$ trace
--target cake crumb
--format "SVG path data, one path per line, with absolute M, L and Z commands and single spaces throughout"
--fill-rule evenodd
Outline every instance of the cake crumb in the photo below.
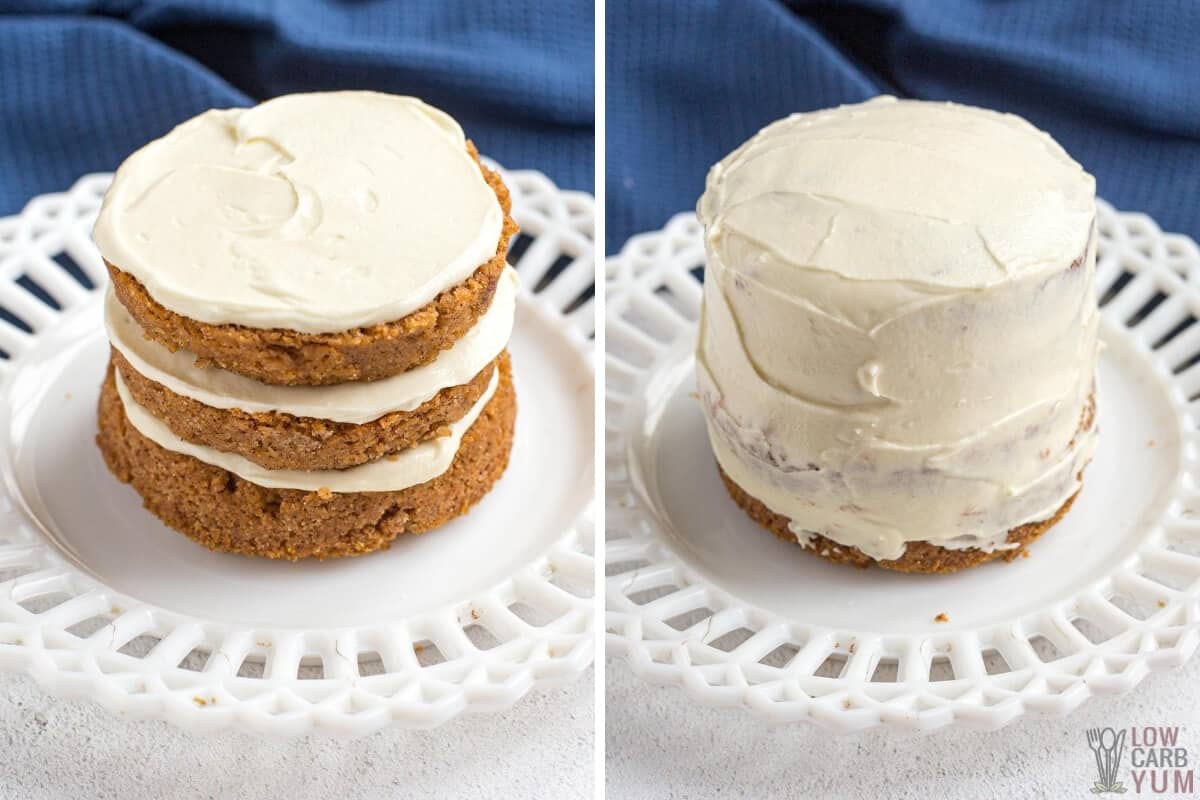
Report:
M 1159 608 L 1165 608 L 1167 605 L 1167 601 L 1161 599 L 1157 601 L 1157 604 Z
M 944 612 L 939 612 L 934 618 L 934 622 L 941 624 L 948 623 L 950 620 L 949 616 Z
M 327 500 L 331 498 L 333 493 L 331 491 L 328 487 L 323 486 L 317 489 L 317 493 L 318 497 L 324 500 Z
M 1154 439 L 1150 439 L 1147 443 L 1147 447 L 1149 448 L 1153 448 L 1156 446 L 1156 442 Z
M 470 615 L 473 620 L 477 620 L 480 618 L 480 614 L 477 609 L 471 608 Z
M 204 707 L 209 704 L 209 700 L 199 696 L 194 696 L 192 699 L 195 704 L 200 707 Z

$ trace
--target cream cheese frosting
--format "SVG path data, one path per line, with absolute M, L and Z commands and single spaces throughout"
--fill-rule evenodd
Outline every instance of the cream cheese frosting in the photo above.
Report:
M 1094 292 L 1094 180 L 1048 136 L 1015 116 L 958 105 L 878 98 L 867 103 L 790 117 L 768 126 L 711 170 L 698 209 L 705 231 L 707 273 L 697 358 L 699 389 L 716 458 L 732 480 L 790 522 L 802 541 L 815 532 L 881 560 L 901 557 L 909 541 L 927 541 L 947 548 L 1004 548 L 1008 529 L 1050 517 L 1079 487 L 1079 474 L 1094 452 L 1096 425 L 1080 429 L 1094 386 L 1098 317 Z
M 138 373 L 176 393 L 212 407 L 241 410 L 250 413 L 282 412 L 298 416 L 362 425 L 394 412 L 407 412 L 415 409 L 445 388 L 466 384 L 504 350 L 513 327 L 518 278 L 511 266 L 502 273 L 491 305 L 471 329 L 432 362 L 388 378 L 369 382 L 349 382 L 322 387 L 270 385 L 219 368 L 197 366 L 195 354 L 182 350 L 173 352 L 147 337 L 110 288 L 105 300 L 105 323 L 110 341 Z
M 499 373 L 495 371 L 485 392 L 464 416 L 449 426 L 450 433 L 369 463 L 341 470 L 274 470 L 263 467 L 241 456 L 188 442 L 177 436 L 161 421 L 134 400 L 117 369 L 114 380 L 129 423 L 144 436 L 165 449 L 191 457 L 233 473 L 246 480 L 263 487 L 309 491 L 327 490 L 334 493 L 397 491 L 427 482 L 446 472 L 458 451 L 463 436 L 478 418 L 498 387 Z
M 210 324 L 234 323 L 255 328 L 281 328 L 307 333 L 335 332 L 397 320 L 431 302 L 440 292 L 464 280 L 495 255 L 504 216 L 498 200 L 467 151 L 464 133 L 453 118 L 415 98 L 360 91 L 286 95 L 247 109 L 212 110 L 195 117 L 130 156 L 117 171 L 94 228 L 94 238 L 105 259 L 141 282 L 159 304 L 184 316 Z

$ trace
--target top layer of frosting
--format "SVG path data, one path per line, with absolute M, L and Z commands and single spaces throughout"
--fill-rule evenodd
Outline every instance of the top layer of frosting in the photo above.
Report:
M 212 324 L 235 323 L 258 328 L 283 328 L 309 333 L 340 331 L 400 319 L 434 299 L 441 291 L 464 280 L 495 253 L 504 217 L 499 202 L 466 150 L 464 132 L 448 115 L 414 98 L 367 92 L 335 92 L 283 96 L 249 109 L 212 110 L 195 117 L 130 156 L 117 171 L 93 233 L 103 257 L 139 280 L 158 303 L 182 315 Z
M 770 125 L 712 168 L 698 209 L 710 241 L 727 264 L 738 264 L 752 248 L 762 282 L 790 289 L 798 267 L 858 280 L 897 280 L 933 287 L 985 287 L 1037 268 L 1067 264 L 1084 252 L 1094 208 L 1094 180 L 1048 136 L 1017 116 L 966 106 L 879 97 L 865 103 L 791 116 Z

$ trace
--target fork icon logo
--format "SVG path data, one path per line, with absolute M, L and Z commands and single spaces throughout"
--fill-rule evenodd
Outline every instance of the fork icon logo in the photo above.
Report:
M 1126 793 L 1126 787 L 1117 778 L 1125 743 L 1125 730 L 1116 731 L 1111 727 L 1087 729 L 1086 733 L 1088 744 L 1094 755 L 1099 776 L 1099 780 L 1093 786 L 1091 790 L 1093 794 L 1110 793 Z

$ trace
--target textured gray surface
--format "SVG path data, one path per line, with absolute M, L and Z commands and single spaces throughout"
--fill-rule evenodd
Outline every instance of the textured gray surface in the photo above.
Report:
M 680 690 L 646 685 L 621 661 L 609 659 L 607 670 L 607 796 L 612 800 L 706 800 L 710 798 L 894 798 L 898 800 L 940 798 L 1095 798 L 1089 791 L 1097 776 L 1094 758 L 1086 743 L 1085 728 L 1099 726 L 1181 725 L 1180 744 L 1190 749 L 1193 769 L 1200 754 L 1200 658 L 1173 672 L 1151 675 L 1136 690 L 1122 697 L 1092 698 L 1065 719 L 1021 719 L 997 732 L 979 732 L 950 729 L 924 736 L 901 736 L 879 731 L 839 738 L 810 725 L 767 726 L 738 709 L 696 707 Z M 1127 798 L 1136 794 L 1126 775 Z
M 231 732 L 202 736 L 185 733 L 160 722 L 122 722 L 94 703 L 50 698 L 28 676 L 0 675 L 0 796 L 6 800 L 78 800 L 253 797 L 258 798 L 365 800 L 418 797 L 428 800 L 471 798 L 532 798 L 591 799 L 593 795 L 593 674 L 590 670 L 583 679 L 565 688 L 532 693 L 505 713 L 466 716 L 432 731 L 387 731 L 355 741 L 312 736 L 294 740 L 272 739 Z

